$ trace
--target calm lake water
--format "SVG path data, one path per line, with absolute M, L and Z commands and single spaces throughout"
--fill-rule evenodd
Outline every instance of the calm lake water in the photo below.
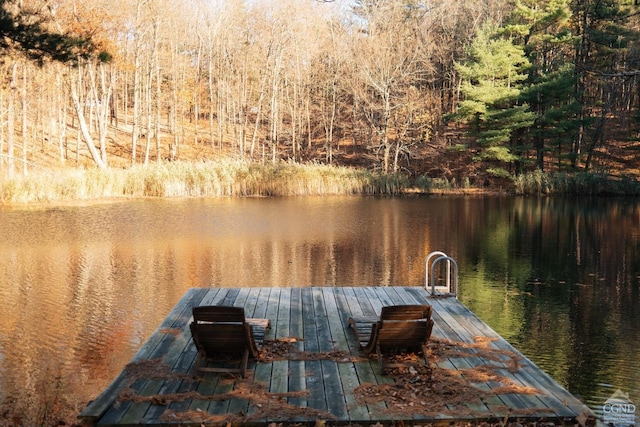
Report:
M 417 197 L 413 198 L 313 197 L 305 198 L 150 200 L 132 201 L 76 207 L 0 208 L 0 423 L 38 425 L 61 419 L 72 423 L 76 414 L 113 380 L 187 290 L 191 287 L 424 285 L 424 260 L 431 251 L 442 250 L 457 260 L 460 270 L 460 300 L 506 339 L 596 411 L 619 388 L 638 404 L 640 397 L 640 201 L 621 199 L 575 199 Z

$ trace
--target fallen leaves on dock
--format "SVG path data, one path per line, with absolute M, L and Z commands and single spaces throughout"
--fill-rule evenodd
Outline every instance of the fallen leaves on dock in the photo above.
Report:
M 188 374 L 172 371 L 170 367 L 164 362 L 162 358 L 157 358 L 128 363 L 125 368 L 125 372 L 130 383 L 138 379 L 153 379 L 180 380 L 191 379 L 194 377 Z
M 395 382 L 390 384 L 363 384 L 355 389 L 356 397 L 359 402 L 367 404 L 384 404 L 384 411 L 400 416 L 413 416 L 417 414 L 428 416 L 443 414 L 476 416 L 498 411 L 520 416 L 549 412 L 549 408 L 530 408 L 523 410 L 485 404 L 485 400 L 503 394 L 534 395 L 540 393 L 537 389 L 521 386 L 499 371 L 504 370 L 511 373 L 520 366 L 518 362 L 520 358 L 516 353 L 490 347 L 492 339 L 485 337 L 476 337 L 475 343 L 466 343 L 437 339 L 432 339 L 428 346 L 428 354 L 429 366 L 425 365 L 417 355 L 412 353 L 397 354 L 390 357 L 390 363 L 402 366 L 393 369 L 388 372 Z M 480 358 L 484 361 L 480 364 L 463 362 L 464 358 Z M 452 366 L 447 369 L 441 365 Z
M 317 360 L 330 360 L 341 363 L 356 362 L 366 360 L 362 357 L 356 356 L 344 351 L 338 350 L 319 352 L 298 350 L 295 345 L 302 340 L 294 337 L 287 337 L 274 340 L 265 340 L 260 350 L 260 362 L 270 362 L 278 360 L 308 361 Z
M 447 358 L 466 357 L 479 357 L 488 361 L 492 361 L 500 363 L 512 373 L 517 371 L 520 367 L 520 356 L 512 351 L 491 347 L 490 344 L 498 339 L 484 336 L 476 336 L 473 343 L 454 341 L 436 338 L 431 338 L 429 343 L 430 357 L 436 358 L 436 360 L 442 360 Z
M 288 403 L 287 399 L 296 397 L 304 398 L 308 395 L 308 391 L 304 390 L 294 392 L 276 393 L 269 392 L 263 383 L 236 378 L 221 380 L 228 382 L 231 389 L 225 393 L 202 394 L 194 390 L 183 392 L 142 395 L 130 386 L 138 379 L 161 379 L 169 381 L 175 381 L 176 385 L 183 381 L 201 383 L 203 379 L 194 376 L 171 371 L 170 367 L 160 359 L 153 359 L 144 361 L 131 363 L 126 367 L 127 379 L 125 386 L 120 392 L 117 400 L 121 402 L 133 402 L 137 403 L 148 402 L 155 405 L 168 406 L 173 403 L 183 402 L 188 400 L 197 401 L 223 401 L 233 399 L 239 399 L 247 401 L 253 408 L 250 414 L 241 413 L 218 415 L 214 415 L 201 411 L 174 411 L 167 409 L 161 419 L 176 421 L 200 421 L 204 423 L 217 423 L 223 421 L 230 421 L 236 423 L 243 423 L 258 419 L 289 419 L 299 417 L 313 419 L 317 418 L 331 420 L 336 417 L 328 413 L 311 408 L 302 407 Z
M 416 353 L 402 353 L 386 356 L 393 367 L 386 375 L 393 383 L 361 384 L 353 390 L 359 404 L 375 406 L 377 412 L 385 416 L 413 418 L 418 415 L 428 416 L 443 415 L 481 417 L 498 413 L 514 416 L 538 415 L 549 412 L 549 408 L 530 408 L 521 410 L 505 407 L 497 397 L 501 395 L 534 395 L 540 393 L 536 389 L 520 386 L 509 377 L 520 365 L 520 356 L 513 352 L 493 347 L 491 338 L 477 336 L 474 343 L 456 342 L 434 338 L 429 342 L 427 350 L 428 365 Z M 126 369 L 128 381 L 118 397 L 119 401 L 146 402 L 167 407 L 162 419 L 175 422 L 193 421 L 216 425 L 221 422 L 242 423 L 264 419 L 282 420 L 303 419 L 335 419 L 330 413 L 290 403 L 292 398 L 306 399 L 309 391 L 270 393 L 266 385 L 248 379 L 230 378 L 218 380 L 228 382 L 227 392 L 204 395 L 198 392 L 195 385 L 188 388 L 192 391 L 142 396 L 130 387 L 136 379 L 163 379 L 169 381 L 202 383 L 203 378 L 172 371 L 160 358 L 129 364 Z M 289 337 L 276 340 L 264 340 L 258 362 L 269 363 L 280 360 L 301 361 L 330 360 L 338 363 L 361 362 L 368 359 L 343 351 L 313 352 L 298 350 L 300 338 Z M 170 406 L 173 402 L 194 401 L 222 401 L 240 399 L 246 401 L 250 413 L 239 412 L 214 415 L 199 410 L 173 411 Z
M 241 399 L 247 401 L 251 408 L 250 413 L 237 412 L 220 415 L 210 414 L 201 410 L 180 411 L 166 410 L 161 417 L 162 420 L 199 422 L 216 424 L 223 421 L 227 423 L 245 423 L 257 420 L 266 419 L 286 420 L 297 418 L 334 420 L 335 416 L 326 412 L 306 407 L 302 407 L 288 403 L 287 398 L 299 397 L 304 398 L 308 395 L 307 391 L 279 393 L 272 393 L 268 391 L 265 384 L 240 379 L 234 381 L 234 388 L 230 392 L 204 396 L 194 392 L 177 394 L 168 396 L 173 401 L 178 402 L 183 400 L 192 399 L 204 401 L 217 401 L 233 399 Z

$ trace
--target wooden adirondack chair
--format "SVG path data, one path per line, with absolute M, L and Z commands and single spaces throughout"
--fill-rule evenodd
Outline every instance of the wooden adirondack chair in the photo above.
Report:
M 213 372 L 240 373 L 242 378 L 246 376 L 248 362 L 250 358 L 255 359 L 259 358 L 259 351 L 254 335 L 254 328 L 266 328 L 270 325 L 268 319 L 246 319 L 243 307 L 215 306 L 199 306 L 193 308 L 193 321 L 190 325 L 193 340 L 198 352 L 196 367 L 197 371 Z M 214 367 L 207 367 L 202 364 L 207 361 L 220 361 L 234 354 L 241 355 L 240 368 Z
M 428 363 L 426 347 L 433 328 L 433 321 L 431 317 L 431 305 L 398 305 L 383 307 L 379 319 L 365 318 L 350 318 L 349 322 L 356 332 L 357 339 L 364 353 L 368 355 L 375 352 L 383 373 L 390 368 L 403 365 L 386 363 L 384 355 L 400 351 L 422 351 L 426 363 Z

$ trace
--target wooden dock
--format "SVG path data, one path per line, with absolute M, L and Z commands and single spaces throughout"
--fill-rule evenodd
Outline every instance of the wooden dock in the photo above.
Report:
M 126 368 L 103 393 L 78 416 L 85 425 L 242 425 L 297 424 L 366 425 L 390 423 L 421 425 L 432 423 L 474 422 L 514 420 L 591 423 L 595 417 L 589 409 L 487 326 L 454 297 L 433 298 L 422 287 L 310 287 L 306 288 L 223 288 L 191 289 L 179 302 Z M 263 338 L 261 360 L 250 362 L 251 374 L 245 380 L 222 374 L 194 373 L 196 351 L 189 329 L 192 307 L 199 305 L 228 305 L 244 307 L 246 317 L 270 319 L 271 325 Z M 426 366 L 422 358 L 400 355 L 406 367 L 383 376 L 376 358 L 364 358 L 348 321 L 350 317 L 377 317 L 384 305 L 426 304 L 433 306 L 434 328 L 428 354 L 430 366 Z

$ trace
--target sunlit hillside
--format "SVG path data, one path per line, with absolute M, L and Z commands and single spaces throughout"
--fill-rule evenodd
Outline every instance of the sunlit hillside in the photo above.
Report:
M 529 0 L 515 4 L 509 0 L 456 2 L 446 1 L 304 1 L 100 0 L 89 2 L 6 0 L 0 11 L 10 25 L 1 29 L 3 58 L 0 68 L 0 177 L 6 177 L 76 168 L 118 169 L 169 162 L 230 160 L 262 164 L 293 163 L 356 166 L 377 174 L 402 174 L 412 183 L 425 178 L 455 187 L 503 187 L 523 175 L 541 172 L 598 173 L 616 177 L 637 176 L 640 45 L 640 13 L 634 1 L 613 2 Z

